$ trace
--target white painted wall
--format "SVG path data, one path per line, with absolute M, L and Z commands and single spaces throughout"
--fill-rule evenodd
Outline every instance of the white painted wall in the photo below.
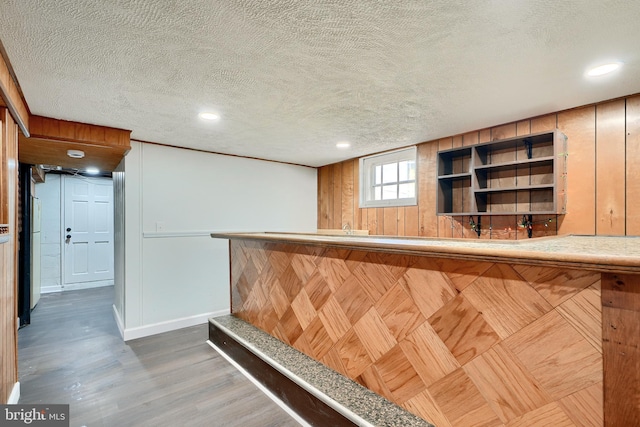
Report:
M 62 291 L 61 266 L 61 239 L 62 235 L 61 228 L 61 176 L 56 174 L 47 174 L 44 183 L 37 183 L 35 186 L 35 195 L 40 199 L 42 204 L 41 227 L 41 293 Z
M 227 231 L 283 231 L 314 232 L 317 224 L 317 169 L 236 157 L 211 154 L 132 141 L 132 149 L 125 158 L 125 243 L 124 314 L 116 310 L 126 340 L 204 322 L 213 315 L 229 313 L 229 261 L 227 240 L 210 239 L 209 233 Z
M 124 160 L 122 160 L 113 173 L 114 205 L 114 303 L 115 317 L 118 322 L 119 329 L 123 332 L 124 310 L 124 298 L 125 256 L 125 215 L 124 202 L 125 204 L 124 189 L 125 176 L 124 169 Z

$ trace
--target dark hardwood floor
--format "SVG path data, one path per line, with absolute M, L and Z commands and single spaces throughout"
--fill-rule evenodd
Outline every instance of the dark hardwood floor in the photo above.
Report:
M 207 344 L 207 324 L 126 342 L 121 341 L 112 312 L 113 286 L 43 295 L 31 318 L 32 324 L 19 330 L 19 380 L 21 384 L 21 403 L 70 403 L 71 426 L 206 426 L 241 427 L 294 426 L 300 425 Z

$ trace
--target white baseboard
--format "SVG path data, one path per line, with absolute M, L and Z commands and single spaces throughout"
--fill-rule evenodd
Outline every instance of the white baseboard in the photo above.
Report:
M 68 284 L 63 285 L 63 291 L 68 291 L 86 289 L 101 287 L 110 286 L 114 286 L 114 280 L 105 280 L 101 281 L 83 282 L 78 283 Z
M 41 294 L 58 292 L 64 291 L 63 290 L 62 286 L 58 285 L 54 285 L 50 286 L 42 286 L 41 289 Z
M 207 323 L 209 318 L 231 314 L 229 309 L 225 309 L 214 312 L 206 313 L 158 323 L 132 328 L 125 328 L 123 332 L 123 339 L 126 341 L 144 337 L 197 325 Z
M 231 364 L 273 401 L 279 406 L 303 427 L 311 427 L 311 425 L 307 422 L 291 408 L 284 403 L 281 399 L 274 394 L 266 387 L 256 379 L 246 370 L 239 364 L 209 340 L 206 340 L 207 344 L 213 348 L 217 352 Z
M 113 314 L 120 334 L 124 341 L 124 327 L 120 314 L 117 309 L 114 303 L 112 306 L 113 310 Z
M 18 404 L 20 396 L 20 383 L 16 382 L 13 387 L 10 395 L 8 399 L 7 404 Z

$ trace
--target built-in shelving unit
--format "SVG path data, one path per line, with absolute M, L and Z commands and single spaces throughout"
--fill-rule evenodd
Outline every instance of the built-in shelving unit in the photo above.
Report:
M 442 215 L 505 215 L 564 214 L 566 210 L 566 136 L 557 130 L 550 131 L 442 151 L 438 153 L 438 181 L 437 214 Z

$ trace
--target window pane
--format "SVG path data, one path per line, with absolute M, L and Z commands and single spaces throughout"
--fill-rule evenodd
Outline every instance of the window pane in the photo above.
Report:
M 383 186 L 383 200 L 396 199 L 398 198 L 397 191 L 397 185 L 393 184 L 395 185 L 387 185 Z
M 404 181 L 415 180 L 415 161 L 403 161 L 399 163 L 399 180 Z
M 360 206 L 365 208 L 374 207 L 399 206 L 415 205 L 417 191 L 417 172 L 416 147 L 409 148 L 365 157 L 359 159 L 360 173 Z M 407 184 L 399 187 L 400 183 Z
M 399 187 L 399 198 L 411 198 L 415 197 L 415 183 L 406 183 L 404 184 L 400 184 Z
M 383 165 L 383 182 L 384 184 L 397 182 L 397 163 L 391 163 Z

